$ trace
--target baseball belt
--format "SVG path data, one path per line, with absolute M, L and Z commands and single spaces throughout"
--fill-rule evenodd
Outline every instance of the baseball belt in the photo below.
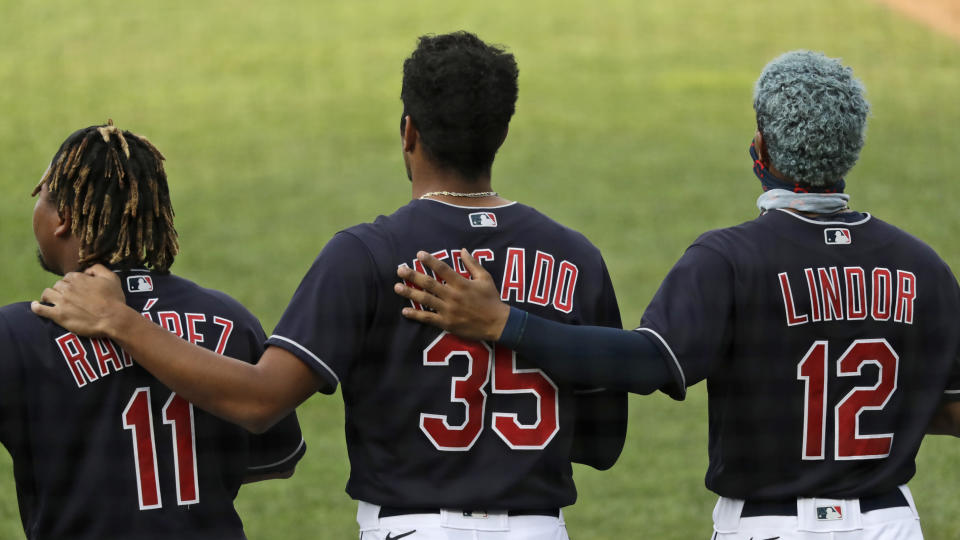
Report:
M 384 518 L 404 515 L 419 514 L 440 514 L 441 508 L 405 508 L 385 506 L 380 506 L 379 518 Z M 524 516 L 545 516 L 559 518 L 561 512 L 557 507 L 550 509 L 518 510 L 510 510 L 507 512 L 509 517 Z M 476 510 L 472 511 L 464 510 L 464 515 L 475 513 L 480 514 L 485 512 Z
M 740 517 L 777 516 L 797 516 L 797 499 L 787 499 L 766 501 L 752 500 L 745 500 Z M 860 511 L 864 513 L 874 510 L 904 506 L 910 506 L 900 489 L 895 490 L 878 495 L 859 497 Z

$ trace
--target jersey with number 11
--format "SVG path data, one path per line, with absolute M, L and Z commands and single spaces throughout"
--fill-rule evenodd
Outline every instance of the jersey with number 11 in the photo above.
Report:
M 244 539 L 242 524 L 232 504 L 243 478 L 291 470 L 305 451 L 296 417 L 292 415 L 262 436 L 251 436 L 245 430 L 207 414 L 161 384 L 111 340 L 82 338 L 32 313 L 27 303 L 0 308 L 0 438 L 13 458 L 20 511 L 27 537 L 84 540 L 115 538 L 138 540 L 167 538 L 233 540 Z M 265 337 L 258 321 L 234 299 L 172 275 L 135 270 L 120 275 L 128 304 L 142 315 L 190 342 L 249 362 L 258 359 Z

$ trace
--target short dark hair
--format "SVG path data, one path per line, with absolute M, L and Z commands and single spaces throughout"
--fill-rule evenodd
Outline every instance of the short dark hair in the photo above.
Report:
M 168 272 L 179 249 L 177 234 L 173 224 L 174 215 L 163 165 L 164 156 L 145 138 L 119 129 L 110 120 L 107 125 L 91 126 L 74 132 L 63 142 L 33 194 L 37 194 L 45 183 L 61 215 L 69 207 L 72 221 L 71 231 L 80 241 L 80 268 L 97 263 L 108 264 L 124 269 L 146 266 L 158 272 Z
M 514 113 L 518 90 L 518 70 L 514 56 L 499 46 L 488 45 L 471 32 L 460 31 L 448 34 L 421 36 L 416 49 L 404 63 L 401 96 L 405 116 L 410 115 L 427 152 L 440 166 L 452 168 L 469 180 L 489 174 L 496 153 L 505 138 L 509 122 Z

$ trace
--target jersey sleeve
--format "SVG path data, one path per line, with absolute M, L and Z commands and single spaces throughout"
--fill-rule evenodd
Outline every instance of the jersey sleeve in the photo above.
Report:
M 290 471 L 294 469 L 295 465 L 304 456 L 306 449 L 306 445 L 302 436 L 296 413 L 293 412 L 261 435 L 251 435 L 249 443 L 249 453 L 247 469 L 247 475 L 259 475 Z
M 305 453 L 306 447 L 296 413 L 292 412 L 279 422 L 262 434 L 250 435 L 246 475 L 253 476 L 283 472 L 292 470 Z M 249 362 L 256 362 L 262 354 L 266 337 L 258 319 L 237 304 L 237 327 L 233 331 L 241 334 L 230 340 L 225 354 Z
M 23 388 L 23 377 L 15 339 L 16 331 L 11 320 L 5 312 L 8 308 L 0 309 L 0 442 L 12 452 L 12 446 L 21 438 L 17 435 L 21 432 L 23 415 L 21 409 L 24 400 L 22 396 Z
M 960 351 L 957 352 L 953 359 L 952 366 L 947 378 L 947 383 L 943 397 L 943 401 L 955 402 L 960 401 Z M 953 280 L 952 292 L 952 296 L 956 298 L 960 297 L 960 291 L 955 280 Z M 944 317 L 948 320 L 954 319 L 949 316 Z M 953 277 L 951 272 L 950 278 Z
M 638 331 L 646 333 L 663 350 L 664 356 L 672 360 L 671 368 L 677 371 L 677 384 L 688 387 L 706 378 L 729 345 L 729 330 L 733 307 L 733 270 L 728 261 L 716 249 L 695 242 L 685 253 L 667 275 L 644 314 Z M 663 388 L 664 392 L 672 396 L 680 392 L 681 388 Z
M 625 440 L 627 427 L 628 407 L 627 395 L 625 391 L 594 387 L 584 385 L 575 392 L 576 399 L 576 413 L 573 443 L 571 447 L 571 461 L 591 466 L 600 470 L 605 470 L 613 466 L 621 453 Z M 605 264 L 601 260 L 602 268 L 601 288 L 596 307 L 597 319 L 585 323 L 622 329 L 621 317 L 614 289 Z
M 366 247 L 358 238 L 346 231 L 334 236 L 323 249 L 301 282 L 273 333 L 266 342 L 268 346 L 280 347 L 300 358 L 324 383 L 319 390 L 324 393 L 333 393 L 342 377 L 348 370 L 355 354 L 361 348 L 376 301 L 378 279 L 374 264 Z
M 954 360 L 952 371 L 948 379 L 948 383 L 944 393 L 943 399 L 946 401 L 960 401 L 960 357 Z

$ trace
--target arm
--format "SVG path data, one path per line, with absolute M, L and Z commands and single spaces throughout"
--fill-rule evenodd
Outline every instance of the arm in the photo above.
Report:
M 960 437 L 960 401 L 944 401 L 938 408 L 926 431 L 927 434 L 951 435 L 956 437 Z
M 416 287 L 395 284 L 395 292 L 433 310 L 428 311 L 404 308 L 402 314 L 408 318 L 444 329 L 465 338 L 495 341 L 511 348 L 555 377 L 571 382 L 647 394 L 676 380 L 664 351 L 644 333 L 601 327 L 567 325 L 537 317 L 502 303 L 491 276 L 464 249 L 460 256 L 473 279 L 466 280 L 444 263 L 424 252 L 417 254 L 420 260 L 446 283 L 441 283 L 408 267 L 398 267 L 398 276 Z
M 276 347 L 269 347 L 257 364 L 250 364 L 220 355 L 181 339 L 159 326 L 154 324 L 126 305 L 117 275 L 98 264 L 83 273 L 70 273 L 41 295 L 42 303 L 34 302 L 31 307 L 34 313 L 51 319 L 65 328 L 81 335 L 110 338 L 132 355 L 137 362 L 163 383 L 192 403 L 222 418 L 240 425 L 253 432 L 262 432 L 286 415 L 321 386 L 321 381 L 295 355 Z
M 950 435 L 960 438 L 960 401 L 944 401 L 938 408 L 925 433 L 931 434 Z

